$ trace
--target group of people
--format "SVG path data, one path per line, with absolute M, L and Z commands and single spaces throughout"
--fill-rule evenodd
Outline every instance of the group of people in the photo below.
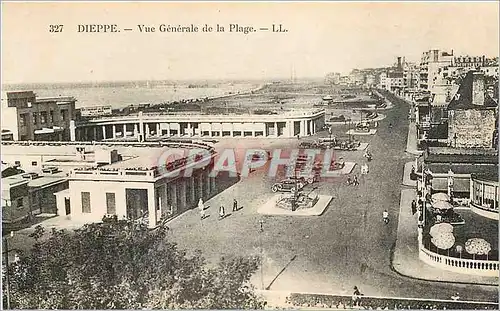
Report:
M 352 185 L 357 186 L 359 185 L 359 181 L 357 175 L 355 175 L 352 180 L 350 176 L 347 179 L 347 185 Z
M 205 211 L 208 207 L 209 206 L 205 207 L 205 205 L 202 199 L 200 197 L 198 204 L 198 208 L 200 211 L 200 215 L 202 220 L 209 216 L 207 216 Z M 225 208 L 222 204 L 219 208 L 219 220 L 223 219 L 227 216 L 226 213 Z M 239 207 L 238 208 L 238 203 L 236 199 L 233 199 L 233 206 L 232 211 L 238 211 Z
M 369 150 L 366 150 L 363 156 L 367 159 L 367 160 L 369 163 L 372 159 L 372 155 Z

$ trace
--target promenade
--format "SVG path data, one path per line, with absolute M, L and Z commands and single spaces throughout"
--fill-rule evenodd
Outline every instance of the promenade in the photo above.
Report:
M 456 273 L 432 267 L 420 261 L 419 256 L 417 229 L 417 214 L 413 215 L 411 209 L 411 203 L 416 197 L 416 181 L 410 179 L 411 170 L 414 165 L 415 161 L 409 161 L 404 164 L 404 171 L 401 183 L 403 187 L 401 191 L 399 216 L 398 220 L 397 237 L 392 259 L 392 266 L 398 273 L 412 278 L 432 281 L 487 285 L 497 285 L 499 278 L 493 278 L 469 275 Z M 422 151 L 417 151 L 416 126 L 414 122 L 409 122 L 406 152 L 414 157 L 422 155 Z M 394 95 L 399 100 L 408 103 L 410 102 Z

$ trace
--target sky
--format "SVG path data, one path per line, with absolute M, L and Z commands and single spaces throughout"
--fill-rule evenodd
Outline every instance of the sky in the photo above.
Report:
M 135 3 L 129 2 L 109 3 L 28 3 L 2 2 L 2 83 L 35 83 L 130 80 L 223 79 L 257 79 L 290 78 L 293 67 L 297 78 L 322 77 L 329 72 L 347 73 L 354 68 L 381 67 L 393 64 L 398 56 L 405 56 L 408 61 L 419 61 L 422 52 L 431 49 L 454 50 L 455 54 L 499 56 L 499 2 L 411 3 L 328 2 L 248 3 Z M 117 33 L 78 33 L 78 24 L 116 24 L 121 31 Z M 281 24 L 289 31 L 284 33 L 260 31 L 245 34 L 241 32 L 229 32 L 229 24 L 258 28 L 271 28 L 273 24 Z M 193 24 L 200 27 L 198 33 L 167 33 L 158 31 L 160 24 L 187 26 Z M 201 32 L 201 26 L 206 24 L 215 28 L 217 24 L 225 26 L 225 32 Z M 139 33 L 138 25 L 154 26 L 157 30 L 153 33 Z M 49 33 L 50 24 L 64 25 L 61 33 Z

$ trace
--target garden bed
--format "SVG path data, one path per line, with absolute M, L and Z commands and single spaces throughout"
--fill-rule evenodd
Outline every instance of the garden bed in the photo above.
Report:
M 455 301 L 439 301 L 428 299 L 394 298 L 388 297 L 388 298 L 365 296 L 359 296 L 359 306 L 354 306 L 353 301 L 351 296 L 332 295 L 310 294 L 292 293 L 287 299 L 288 303 L 295 307 L 310 308 L 326 308 L 349 309 L 390 309 L 394 310 L 413 309 L 443 309 L 488 310 L 496 310 L 499 306 L 494 303 L 479 303 Z

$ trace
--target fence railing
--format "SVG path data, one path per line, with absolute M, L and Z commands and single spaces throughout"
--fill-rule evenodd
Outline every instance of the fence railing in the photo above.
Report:
M 419 248 L 419 258 L 426 263 L 432 266 L 446 270 L 458 273 L 492 277 L 498 277 L 499 271 L 499 264 L 498 260 L 490 260 L 470 259 L 453 257 L 440 254 L 427 249 L 424 244 L 421 244 Z

